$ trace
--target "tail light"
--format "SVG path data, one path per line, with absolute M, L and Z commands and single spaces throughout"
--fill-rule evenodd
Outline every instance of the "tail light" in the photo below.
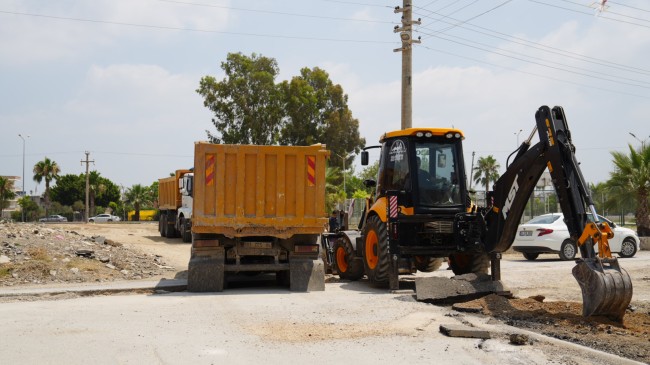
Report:
M 538 233 L 538 237 L 543 236 L 549 234 L 550 234 L 554 231 L 551 229 L 544 228 L 540 228 L 536 230 L 540 233 Z

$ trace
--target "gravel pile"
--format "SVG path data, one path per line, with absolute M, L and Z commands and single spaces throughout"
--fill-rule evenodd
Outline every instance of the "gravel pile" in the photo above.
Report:
M 27 285 L 33 284 L 99 282 L 122 280 L 136 280 L 161 275 L 175 269 L 166 265 L 160 256 L 144 253 L 101 236 L 85 236 L 70 230 L 66 230 L 65 224 L 50 224 L 14 223 L 0 220 L 0 286 Z

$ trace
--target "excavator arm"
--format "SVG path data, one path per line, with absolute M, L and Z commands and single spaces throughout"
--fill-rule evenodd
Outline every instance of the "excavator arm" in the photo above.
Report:
M 621 320 L 631 299 L 632 293 L 631 278 L 618 264 L 616 258 L 612 258 L 607 239 L 614 236 L 606 222 L 599 222 L 593 202 L 575 156 L 575 148 L 571 140 L 571 135 L 563 108 L 558 106 L 552 109 L 547 106 L 541 106 L 536 113 L 536 127 L 530 135 L 515 152 L 516 156 L 508 166 L 506 172 L 496 181 L 492 195 L 492 206 L 484 215 L 486 231 L 483 240 L 486 251 L 494 254 L 506 251 L 512 244 L 526 204 L 544 170 L 548 168 L 570 236 L 579 246 L 582 258 L 578 260 L 572 272 L 581 287 L 583 297 L 583 315 L 605 315 Z M 531 141 L 536 131 L 539 137 L 539 142 L 531 147 Z M 588 223 L 588 213 L 592 214 L 594 222 Z M 598 256 L 593 248 L 598 243 Z

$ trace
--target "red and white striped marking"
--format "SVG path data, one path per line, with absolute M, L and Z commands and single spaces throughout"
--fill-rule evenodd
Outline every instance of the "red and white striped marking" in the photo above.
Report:
M 390 218 L 397 218 L 398 214 L 398 207 L 397 196 L 390 196 L 389 199 L 389 214 Z

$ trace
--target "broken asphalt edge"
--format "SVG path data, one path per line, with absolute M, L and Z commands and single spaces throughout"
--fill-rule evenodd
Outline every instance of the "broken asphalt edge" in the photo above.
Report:
M 150 280 L 146 281 L 124 282 L 112 282 L 95 285 L 89 285 L 73 286 L 75 285 L 56 287 L 42 287 L 32 288 L 28 287 L 6 288 L 0 289 L 0 298 L 8 298 L 26 296 L 36 297 L 47 296 L 53 296 L 65 294 L 75 294 L 84 296 L 108 294 L 127 293 L 137 293 L 145 291 L 154 291 L 161 290 L 169 292 L 174 292 L 185 291 L 187 288 L 187 279 L 163 279 L 154 281 Z

